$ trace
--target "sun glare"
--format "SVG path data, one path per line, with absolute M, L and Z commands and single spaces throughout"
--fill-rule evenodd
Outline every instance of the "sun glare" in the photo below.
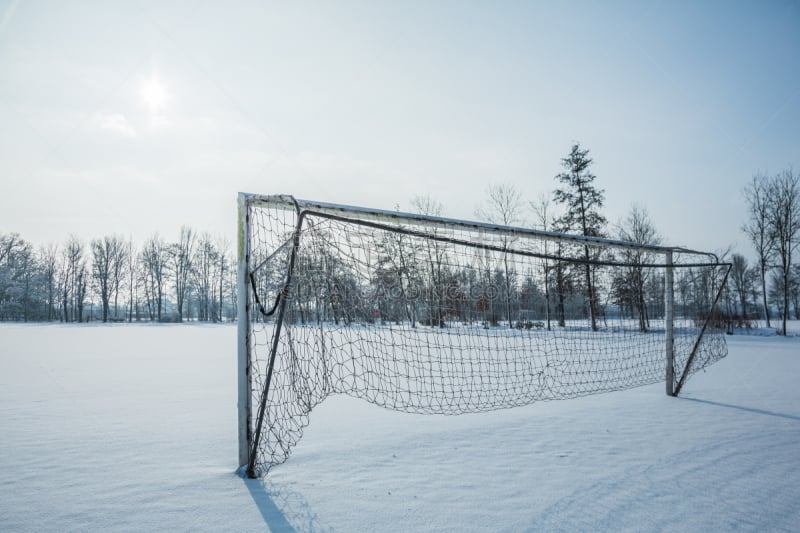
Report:
M 141 92 L 141 96 L 144 103 L 151 112 L 157 112 L 163 108 L 168 98 L 168 93 L 165 85 L 158 77 L 153 77 L 148 80 L 142 85 Z

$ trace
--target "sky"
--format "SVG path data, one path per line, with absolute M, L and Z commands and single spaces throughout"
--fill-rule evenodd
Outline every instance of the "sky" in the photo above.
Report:
M 665 243 L 712 251 L 728 248 L 751 253 L 740 227 L 745 218 L 741 188 L 756 173 L 800 168 L 800 5 L 797 1 L 605 2 L 505 2 L 425 1 L 392 2 L 0 1 L 0 232 L 18 232 L 33 243 L 62 242 L 72 233 L 86 240 L 115 233 L 142 241 L 154 233 L 175 240 L 182 225 L 234 238 L 237 192 L 292 194 L 299 198 L 406 211 L 413 195 L 429 195 L 443 204 L 445 216 L 472 219 L 490 184 L 515 184 L 527 202 L 554 190 L 562 159 L 575 141 L 590 150 L 597 186 L 605 190 L 605 214 L 613 227 L 635 203 L 647 209 Z

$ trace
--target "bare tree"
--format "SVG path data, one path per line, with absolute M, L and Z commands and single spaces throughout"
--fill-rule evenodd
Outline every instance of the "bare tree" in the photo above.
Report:
M 176 304 L 178 313 L 178 320 L 183 322 L 183 311 L 191 273 L 196 237 L 192 229 L 186 226 L 182 226 L 180 232 L 179 242 L 170 246 L 168 252 L 169 264 L 171 268 L 175 285 Z
M 58 244 L 51 244 L 40 247 L 39 254 L 39 262 L 42 274 L 42 280 L 46 287 L 45 292 L 46 303 L 47 309 L 45 314 L 48 321 L 52 320 L 55 316 L 56 282 L 58 255 Z
M 445 288 L 443 268 L 446 251 L 444 244 L 434 240 L 426 240 L 426 250 L 428 262 L 430 284 L 430 296 L 433 300 L 432 305 L 435 313 L 427 318 L 431 325 L 445 326 L 443 313 Z M 414 196 L 411 201 L 412 208 L 419 214 L 431 216 L 441 216 L 443 211 L 443 205 L 431 196 Z
M 34 295 L 36 291 L 37 275 L 37 267 L 36 258 L 32 246 L 29 242 L 25 241 L 15 260 L 17 273 L 18 298 L 19 312 L 20 310 L 22 320 L 26 322 L 34 318 L 35 314 Z
M 114 318 L 118 320 L 118 304 L 119 294 L 125 280 L 125 275 L 130 258 L 127 245 L 121 236 L 113 236 L 114 243 L 113 248 L 114 254 L 114 259 L 111 271 L 110 289 L 113 296 L 114 304 Z
M 419 268 L 414 247 L 408 236 L 401 233 L 386 232 L 377 244 L 378 256 L 374 281 L 382 301 L 388 309 L 386 319 L 400 321 L 400 314 L 404 314 L 412 328 L 416 328 L 416 299 L 413 295 L 419 287 Z M 385 311 L 381 310 L 382 318 Z
M 750 284 L 751 278 L 749 274 L 750 270 L 746 257 L 740 254 L 733 254 L 731 258 L 732 264 L 730 278 L 740 307 L 742 319 L 747 319 L 747 301 L 750 290 Z
M 150 318 L 161 322 L 164 304 L 164 295 L 167 282 L 167 253 L 166 246 L 160 235 L 156 234 L 145 242 L 140 257 L 144 282 L 144 286 Z
M 428 216 L 442 216 L 444 209 L 443 204 L 431 196 L 429 195 L 415 195 L 410 199 L 410 204 L 414 212 Z
M 101 299 L 102 311 L 102 321 L 107 323 L 108 317 L 109 295 L 109 290 L 108 290 L 112 259 L 107 245 L 109 240 L 105 239 L 96 239 L 91 241 L 90 246 L 92 253 L 92 274 L 94 279 L 97 284 Z
M 97 285 L 102 304 L 102 322 L 108 322 L 111 295 L 115 295 L 118 291 L 122 268 L 120 264 L 124 248 L 122 239 L 117 236 L 106 236 L 101 239 L 96 239 L 91 242 L 92 260 L 92 275 Z
M 139 311 L 141 309 L 140 304 L 139 291 L 142 287 L 143 279 L 141 257 L 131 237 L 125 245 L 125 255 L 128 259 L 125 263 L 125 276 L 128 289 L 128 322 L 132 322 L 135 313 L 137 322 L 140 318 Z
M 75 290 L 75 296 L 77 319 L 78 322 L 84 322 L 84 311 L 89 284 L 89 274 L 86 260 L 84 258 L 78 266 Z
M 764 174 L 756 174 L 743 189 L 742 193 L 747 204 L 747 220 L 741 229 L 751 243 L 757 255 L 760 276 L 763 310 L 767 326 L 771 328 L 769 308 L 767 298 L 767 276 L 775 250 L 775 234 L 772 228 L 771 218 L 772 208 L 770 204 L 771 198 L 769 177 Z
M 127 258 L 125 271 L 128 287 L 129 294 L 128 303 L 128 322 L 132 322 L 134 314 L 134 306 L 136 309 L 136 318 L 139 319 L 138 308 L 138 292 L 140 280 L 138 273 L 138 268 L 139 262 L 137 258 L 138 253 L 132 238 L 127 243 L 125 247 L 125 254 Z
M 229 260 L 230 242 L 226 237 L 221 236 L 216 239 L 217 259 L 218 263 L 217 274 L 217 292 L 219 296 L 217 305 L 218 319 L 221 323 L 223 319 L 225 281 L 228 273 L 231 269 L 230 266 L 234 263 Z
M 759 298 L 760 274 L 758 266 L 754 265 L 748 269 L 746 274 L 747 280 L 746 282 L 749 290 L 750 301 L 752 302 L 752 307 L 755 313 L 755 318 L 761 318 L 759 308 Z
M 800 242 L 800 174 L 794 173 L 792 169 L 786 169 L 775 177 L 770 188 L 771 205 L 770 218 L 775 240 L 776 257 L 782 280 L 782 303 L 781 307 L 782 315 L 782 323 L 781 334 L 786 335 L 787 320 L 789 315 L 789 303 L 791 287 L 791 279 L 792 257 Z
M 74 321 L 81 322 L 83 318 L 83 310 L 86 293 L 86 261 L 84 255 L 84 244 L 77 236 L 71 235 L 62 251 L 61 264 L 59 275 L 59 286 L 62 308 L 62 319 L 66 322 Z
M 71 273 L 69 270 L 70 264 L 67 258 L 67 252 L 65 247 L 61 252 L 57 269 L 58 306 L 59 308 L 59 320 L 63 322 L 69 322 L 70 319 L 68 303 L 71 292 Z
M 212 320 L 217 321 L 216 309 L 214 305 L 216 289 L 215 284 L 217 278 L 216 274 L 219 253 L 211 237 L 207 232 L 199 236 L 192 263 L 192 274 L 198 306 L 197 319 L 202 320 Z
M 645 286 L 648 281 L 650 270 L 645 267 L 653 261 L 652 253 L 639 249 L 625 249 L 620 252 L 625 262 L 632 266 L 627 267 L 624 283 L 628 288 L 634 304 L 638 312 L 639 330 L 645 333 L 649 328 L 649 319 L 645 297 Z M 617 224 L 617 232 L 619 239 L 640 244 L 661 244 L 661 239 L 646 209 L 635 204 L 631 206 L 628 216 Z
M 495 184 L 488 187 L 486 193 L 486 198 L 483 203 L 476 208 L 475 215 L 489 222 L 495 224 L 507 226 L 516 226 L 521 224 L 524 205 L 521 194 L 517 188 L 512 184 Z
M 521 192 L 512 184 L 489 185 L 485 201 L 475 211 L 476 216 L 494 224 L 506 226 L 519 226 L 522 222 L 523 202 Z M 503 256 L 506 317 L 509 323 L 509 327 L 513 327 L 513 323 L 511 311 L 511 288 L 513 272 L 511 270 L 508 259 L 508 253 L 504 251 Z M 504 235 L 502 239 L 502 245 L 505 250 L 513 244 L 514 239 Z
M 555 219 L 550 208 L 550 200 L 548 196 L 541 193 L 537 200 L 530 202 L 530 206 L 533 211 L 536 225 L 544 231 L 552 231 Z M 550 300 L 550 277 L 551 265 L 550 260 L 545 258 L 543 262 L 544 291 L 545 301 L 545 308 L 546 326 L 549 331 L 551 329 Z M 543 240 L 543 250 L 545 256 L 549 255 L 549 241 Z
M 795 319 L 800 321 L 800 264 L 792 264 L 792 278 L 790 294 L 793 304 Z

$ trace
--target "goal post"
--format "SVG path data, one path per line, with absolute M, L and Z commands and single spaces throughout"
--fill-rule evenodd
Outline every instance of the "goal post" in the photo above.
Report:
M 666 374 L 665 378 L 666 392 L 667 396 L 675 396 L 674 359 L 674 280 L 673 257 L 672 250 L 668 250 L 664 253 L 665 273 L 665 295 L 664 299 L 665 311 L 665 368 Z
M 689 376 L 727 355 L 717 304 L 731 266 L 712 254 L 680 248 L 297 199 L 287 195 L 238 194 L 238 388 L 239 462 L 249 477 L 259 477 L 286 460 L 308 424 L 310 411 L 330 394 L 347 394 L 396 411 L 432 414 L 455 414 L 486 411 L 629 388 L 666 380 L 666 394 L 676 396 Z
M 248 280 L 248 263 L 250 240 L 250 230 L 248 222 L 248 196 L 244 193 L 239 193 L 237 204 L 237 342 L 238 371 L 237 380 L 238 433 L 239 465 L 246 465 L 249 461 L 251 406 L 251 393 L 249 372 L 250 366 L 250 333 L 250 307 L 247 302 L 249 297 L 246 284 Z

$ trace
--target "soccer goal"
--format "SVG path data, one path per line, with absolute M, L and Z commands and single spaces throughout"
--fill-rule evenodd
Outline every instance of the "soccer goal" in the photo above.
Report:
M 239 461 L 249 477 L 259 477 L 286 460 L 308 424 L 310 411 L 331 394 L 347 394 L 393 410 L 431 414 L 461 414 L 521 406 L 538 401 L 570 398 L 666 381 L 666 394 L 677 395 L 688 377 L 727 355 L 722 319 L 716 309 L 730 267 L 712 254 L 684 249 L 295 199 L 289 195 L 267 196 L 240 193 L 238 237 Z

